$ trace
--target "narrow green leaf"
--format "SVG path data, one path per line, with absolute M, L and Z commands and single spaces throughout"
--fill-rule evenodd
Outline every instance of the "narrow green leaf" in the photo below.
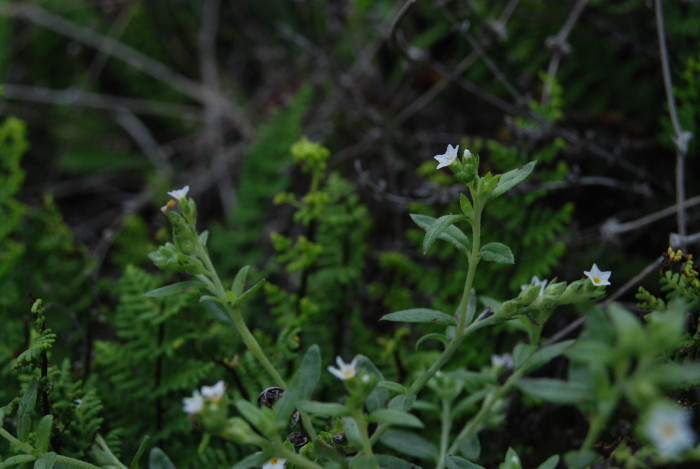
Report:
M 446 230 L 437 237 L 452 244 L 460 251 L 468 255 L 471 250 L 471 243 L 468 237 L 460 229 L 453 225 L 452 225 L 444 229 Z M 427 231 L 438 219 L 425 215 L 411 214 L 412 220 L 420 227 Z
M 596 452 L 592 450 L 582 450 L 578 451 L 574 450 L 574 451 L 567 452 L 564 456 L 564 460 L 568 468 L 572 469 L 583 469 L 589 467 L 596 459 L 598 457 Z
M 41 418 L 37 426 L 36 436 L 35 443 L 35 447 L 39 455 L 44 454 L 48 450 L 50 439 L 53 421 L 53 415 L 46 415 Z
M 264 410 L 244 400 L 237 400 L 234 404 L 239 413 L 253 426 L 259 430 L 266 427 L 265 423 L 267 419 L 264 414 Z M 266 407 L 263 409 L 271 410 Z
M 463 213 L 466 216 L 468 220 L 472 221 L 474 214 L 474 210 L 472 205 L 470 201 L 466 195 L 463 192 L 460 196 L 460 206 Z
M 484 467 L 477 464 L 471 462 L 465 459 L 458 456 L 451 455 L 444 458 L 448 469 L 484 469 Z
M 266 280 L 262 279 L 259 281 L 249 289 L 238 296 L 232 305 L 232 308 L 238 308 L 243 301 L 245 299 L 249 296 L 258 291 L 264 284 Z
M 36 456 L 32 455 L 23 454 L 19 455 L 11 456 L 6 459 L 2 461 L 0 467 L 6 468 L 14 465 L 18 465 L 36 460 Z
M 407 392 L 409 390 L 405 387 L 399 383 L 385 380 L 378 382 L 377 386 L 387 390 L 395 393 L 400 394 Z
M 55 466 L 57 458 L 57 454 L 54 452 L 46 452 L 41 459 L 36 460 L 33 469 L 51 469 Z
M 377 409 L 384 407 L 389 397 L 389 393 L 387 390 L 380 387 L 375 387 L 375 389 L 370 393 L 365 402 L 367 409 L 371 412 Z M 381 372 L 372 362 L 369 358 L 363 355 L 357 355 L 357 366 L 367 372 L 372 374 L 377 377 L 378 382 L 385 381 L 385 380 Z
M 417 397 L 415 393 L 407 393 L 405 394 L 400 394 L 391 399 L 388 404 L 388 408 L 391 409 L 403 411 L 408 411 L 412 409 Z
M 131 469 L 138 469 L 139 465 L 139 461 L 146 448 L 147 443 L 151 437 L 148 435 L 144 435 L 142 439 L 136 452 L 133 457 L 129 467 Z
M 358 426 L 356 422 L 353 418 L 349 417 L 342 417 L 343 428 L 347 438 L 351 443 L 357 447 L 362 447 L 362 438 L 359 431 Z
M 195 281 L 183 281 L 170 285 L 152 290 L 143 294 L 147 297 L 161 297 L 168 296 L 185 292 L 195 291 L 199 291 L 203 286 L 201 282 Z
M 519 370 L 525 362 L 533 356 L 536 351 L 536 346 L 531 344 L 518 344 L 513 351 L 513 364 L 515 370 Z
M 377 462 L 382 469 L 422 469 L 422 467 L 409 462 L 402 459 L 394 456 L 384 455 L 376 455 Z
M 477 434 L 472 433 L 471 435 L 457 442 L 458 448 L 462 455 L 469 460 L 476 460 L 480 458 L 481 450 L 480 441 Z
M 415 416 L 406 412 L 394 409 L 378 409 L 370 414 L 367 421 L 379 423 L 385 423 L 393 425 L 417 428 L 424 428 L 423 423 Z
M 442 312 L 424 308 L 416 308 L 414 309 L 403 310 L 387 314 L 381 317 L 380 320 L 385 320 L 397 322 L 424 323 L 443 325 L 449 325 L 456 326 L 456 321 L 452 316 Z
M 507 172 L 502 175 L 497 186 L 488 199 L 493 200 L 509 190 L 522 181 L 532 172 L 536 164 L 536 161 L 532 161 L 521 167 Z
M 149 469 L 177 469 L 173 463 L 164 451 L 159 448 L 155 447 L 150 450 L 149 456 Z
M 303 400 L 297 401 L 297 408 L 314 415 L 330 417 L 341 417 L 350 415 L 350 411 L 343 405 L 336 403 L 327 403 L 315 401 Z
M 299 399 L 309 399 L 316 387 L 321 375 L 321 355 L 320 348 L 316 343 L 310 347 L 302 360 L 298 373 L 298 377 L 294 377 L 300 381 L 300 390 Z
M 199 236 L 199 241 L 202 245 L 206 247 L 208 240 L 209 235 L 209 231 L 208 230 L 204 230 L 206 231 L 201 232 Z
M 439 218 L 430 225 L 426 231 L 423 243 L 423 253 L 426 254 L 438 238 L 450 227 L 459 221 L 466 220 L 466 216 L 462 214 L 456 215 L 446 215 Z
M 570 340 L 562 341 L 538 350 L 533 355 L 527 367 L 526 373 L 529 373 L 546 364 L 563 353 L 575 343 L 575 340 Z
M 263 466 L 270 458 L 261 452 L 257 452 L 250 455 L 244 458 L 235 464 L 233 466 L 231 469 L 257 469 Z
M 236 297 L 240 296 L 243 291 L 245 284 L 246 279 L 250 268 L 248 265 L 241 268 L 236 275 L 232 284 L 231 290 Z
M 514 257 L 512 252 L 509 247 L 504 244 L 496 242 L 486 244 L 482 247 L 479 254 L 482 260 L 493 262 L 510 264 L 514 264 Z
M 415 348 L 417 350 L 421 344 L 425 341 L 432 339 L 438 340 L 445 345 L 449 344 L 449 339 L 445 335 L 441 333 L 430 333 L 421 337 L 416 341 Z
M 580 404 L 590 401 L 592 394 L 590 387 L 581 383 L 564 381 L 556 379 L 542 378 L 523 378 L 516 382 L 515 386 L 525 393 L 538 398 L 548 401 L 563 404 Z
M 556 469 L 560 459 L 559 455 L 554 455 L 550 457 L 537 467 L 537 469 Z
M 31 416 L 34 410 L 37 398 L 37 382 L 36 378 L 32 378 L 20 401 L 17 411 L 18 425 L 18 429 L 17 431 L 19 440 L 24 442 L 28 439 L 31 429 Z
M 235 324 L 229 314 L 225 306 L 218 302 L 210 300 L 205 300 L 201 303 L 208 312 L 209 312 L 216 321 L 222 324 L 229 326 L 234 329 L 237 329 Z
M 389 429 L 382 436 L 380 440 L 383 444 L 403 454 L 410 456 L 433 461 L 437 460 L 437 449 L 434 444 L 423 438 L 415 434 L 393 429 Z

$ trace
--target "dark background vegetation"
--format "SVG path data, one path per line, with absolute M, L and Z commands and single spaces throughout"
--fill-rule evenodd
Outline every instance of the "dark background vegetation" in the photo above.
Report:
M 534 275 L 572 280 L 595 262 L 604 270 L 612 270 L 613 293 L 667 249 L 669 233 L 678 231 L 673 214 L 623 232 L 620 225 L 674 205 L 676 157 L 662 79 L 656 21 L 651 1 L 419 1 L 414 4 L 385 0 L 169 0 L 13 0 L 0 3 L 0 80 L 3 84 L 0 116 L 25 120 L 30 148 L 21 163 L 27 177 L 17 199 L 37 211 L 22 224 L 24 255 L 15 272 L 13 296 L 6 296 L 3 314 L 16 319 L 26 313 L 26 294 L 44 297 L 64 319 L 56 320 L 77 375 L 90 378 L 94 341 L 118 337 L 118 282 L 129 263 L 155 273 L 145 255 L 166 237 L 166 223 L 158 208 L 167 200 L 166 191 L 188 184 L 199 207 L 200 226 L 212 229 L 212 253 L 226 277 L 247 263 L 291 293 L 315 296 L 328 330 L 300 340 L 326 342 L 325 357 L 377 352 L 400 376 L 408 366 L 393 348 L 368 334 L 373 328 L 391 338 L 394 328 L 375 322 L 381 315 L 401 307 L 455 304 L 463 276 L 451 274 L 457 253 L 446 246 L 424 257 L 408 212 L 439 214 L 457 210 L 459 187 L 448 172 L 435 173 L 433 156 L 458 143 L 481 154 L 482 171 L 504 171 L 535 158 L 540 162 L 534 174 L 514 195 L 496 204 L 485 229 L 488 240 L 507 238 L 516 255 L 517 270 L 497 269 L 476 280 L 480 291 L 497 298 L 513 294 Z M 334 270 L 348 264 L 350 273 L 333 299 L 310 291 L 296 273 L 274 268 L 270 232 L 321 238 L 334 232 L 295 223 L 290 209 L 272 204 L 272 196 L 283 190 L 304 194 L 308 178 L 292 165 L 288 146 L 303 134 L 332 150 L 329 168 L 350 184 L 338 199 L 348 210 L 349 224 L 332 238 L 344 255 L 334 261 Z M 663 1 L 671 69 L 684 130 L 698 130 L 700 6 L 697 1 Z M 273 338 L 283 323 L 262 300 L 250 321 Z M 697 195 L 697 143 L 693 138 L 687 155 L 687 199 Z M 462 361 L 485 357 L 509 341 L 499 336 L 465 353 Z M 552 335 L 576 318 L 571 310 L 552 322 Z M 132 434 L 163 429 L 162 408 L 156 423 L 146 422 Z M 698 230 L 697 209 L 688 210 L 688 233 Z M 639 281 L 653 289 L 655 274 Z M 633 303 L 634 287 L 620 298 Z M 177 393 L 172 393 L 168 405 L 179 407 Z M 358 213 L 372 224 L 359 224 Z

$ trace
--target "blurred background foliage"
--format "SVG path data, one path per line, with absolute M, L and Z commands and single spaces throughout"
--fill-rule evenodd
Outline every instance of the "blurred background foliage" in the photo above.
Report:
M 484 239 L 508 242 L 516 255 L 517 270 L 483 268 L 475 286 L 485 296 L 502 297 L 513 294 L 534 275 L 571 281 L 596 261 L 619 287 L 667 249 L 669 233 L 677 229 L 671 216 L 625 232 L 622 224 L 674 205 L 674 153 L 663 87 L 654 14 L 650 1 L 447 0 L 406 3 L 387 0 L 236 0 L 14 0 L 0 4 L 0 118 L 0 212 L 2 216 L 0 263 L 0 404 L 12 400 L 20 383 L 9 374 L 10 362 L 30 342 L 29 305 L 37 296 L 47 301 L 47 324 L 60 336 L 50 362 L 71 375 L 65 386 L 103 403 L 102 435 L 134 443 L 146 432 L 182 467 L 198 464 L 220 465 L 240 457 L 239 449 L 213 444 L 196 454 L 199 438 L 180 410 L 180 399 L 199 383 L 225 379 L 234 392 L 252 400 L 264 387 L 253 360 L 191 301 L 148 302 L 139 293 L 171 280 L 152 269 L 145 255 L 167 236 L 167 225 L 158 208 L 167 200 L 166 191 L 188 184 L 200 208 L 200 226 L 211 230 L 210 248 L 225 277 L 247 263 L 270 282 L 247 311 L 250 323 L 277 363 L 293 365 L 298 349 L 322 343 L 324 360 L 361 353 L 373 357 L 389 379 L 402 379 L 413 366 L 432 360 L 429 344 L 407 364 L 408 338 L 424 332 L 377 323 L 382 314 L 416 305 L 449 310 L 461 294 L 465 264 L 450 245 L 436 246 L 427 257 L 420 252 L 422 232 L 410 223 L 409 211 L 433 215 L 457 211 L 460 186 L 449 172 L 435 172 L 432 156 L 457 143 L 481 155 L 482 171 L 505 171 L 536 158 L 537 171 L 514 195 L 495 202 L 485 221 Z M 691 1 L 664 2 L 670 57 L 683 128 L 695 132 L 700 128 L 700 3 Z M 320 188 L 327 200 L 324 209 L 302 223 L 297 206 L 272 203 L 281 191 L 302 197 L 310 191 L 310 175 L 293 162 L 289 147 L 304 134 L 332 151 Z M 499 333 L 472 343 L 456 363 L 477 368 L 508 339 Z M 687 162 L 688 199 L 697 195 L 697 144 L 692 139 Z M 552 334 L 576 318 L 571 310 L 552 319 Z M 689 232 L 698 231 L 698 210 L 689 210 Z M 643 282 L 652 291 L 657 280 L 652 274 Z M 633 291 L 621 299 L 634 303 Z M 546 433 L 546 424 L 531 432 Z

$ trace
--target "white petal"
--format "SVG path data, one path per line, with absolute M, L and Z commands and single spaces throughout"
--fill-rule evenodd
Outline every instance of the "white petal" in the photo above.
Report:
M 171 191 L 168 192 L 168 196 L 169 195 L 175 199 L 179 200 L 185 198 L 189 190 L 189 186 L 187 185 L 183 187 L 183 188 Z
M 215 399 L 220 398 L 224 395 L 225 391 L 225 386 L 224 381 L 220 380 L 213 386 L 202 386 L 201 393 L 203 397 Z

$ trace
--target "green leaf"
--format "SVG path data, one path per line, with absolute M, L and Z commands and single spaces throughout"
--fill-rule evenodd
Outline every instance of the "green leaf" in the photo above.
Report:
M 588 467 L 595 461 L 597 457 L 597 453 L 591 450 L 582 450 L 578 451 L 570 451 L 564 455 L 564 460 L 567 466 L 571 469 L 583 469 Z
M 159 448 L 155 447 L 150 450 L 149 456 L 149 469 L 177 469 L 173 463 L 164 451 Z
M 566 355 L 571 359 L 578 362 L 591 363 L 597 363 L 604 364 L 609 362 L 614 356 L 614 349 L 610 345 L 600 342 L 592 340 L 580 340 L 567 351 Z
M 234 329 L 237 329 L 235 324 L 230 316 L 226 307 L 220 303 L 215 301 L 209 300 L 205 300 L 201 302 L 204 307 L 212 316 L 216 321 L 222 324 L 229 326 Z
M 244 458 L 235 464 L 231 469 L 250 469 L 254 468 L 257 469 L 263 466 L 270 458 L 261 452 L 257 452 L 250 455 Z
M 370 394 L 367 398 L 365 404 L 370 412 L 380 408 L 383 408 L 389 397 L 389 394 L 387 390 L 377 386 Z M 384 377 L 380 371 L 372 362 L 369 358 L 363 355 L 357 355 L 357 367 L 363 369 L 368 373 L 370 373 L 377 377 L 378 382 L 385 381 Z
M 460 229 L 452 225 L 447 227 L 447 228 L 437 237 L 452 244 L 460 251 L 468 255 L 470 254 L 471 248 L 471 243 L 468 237 Z M 420 227 L 427 231 L 438 219 L 425 215 L 411 214 L 412 220 Z
M 367 421 L 379 423 L 385 423 L 393 425 L 417 428 L 424 428 L 423 423 L 415 416 L 406 412 L 394 409 L 378 409 L 370 414 Z
M 532 172 L 536 164 L 536 160 L 528 163 L 524 166 L 507 172 L 502 175 L 497 186 L 488 199 L 493 200 L 509 190 L 522 181 Z
M 252 287 L 237 297 L 233 303 L 231 308 L 237 309 L 243 301 L 245 299 L 249 296 L 258 291 L 264 284 L 266 280 L 262 279 Z
M 158 297 L 171 296 L 169 295 L 179 294 L 183 292 L 195 291 L 199 291 L 203 286 L 201 282 L 195 281 L 183 281 L 170 285 L 152 290 L 148 292 L 144 293 L 144 296 L 153 298 Z
M 394 456 L 384 455 L 376 455 L 377 462 L 382 469 L 422 469 L 422 467 L 409 462 L 402 459 Z
M 303 359 L 298 372 L 298 376 L 295 377 L 295 380 L 299 380 L 300 388 L 299 399 L 309 399 L 316 387 L 321 375 L 321 355 L 320 348 L 317 344 L 313 344 L 307 351 Z
M 457 442 L 458 448 L 464 457 L 470 460 L 475 460 L 479 459 L 481 451 L 480 441 L 477 434 L 473 433 L 465 438 L 460 440 Z
M 564 381 L 556 379 L 542 378 L 523 378 L 516 382 L 515 386 L 525 393 L 538 398 L 548 401 L 563 404 L 580 404 L 590 401 L 592 394 L 590 387 L 581 383 Z
M 463 192 L 460 196 L 460 207 L 463 213 L 469 221 L 473 220 L 474 214 L 474 210 L 472 205 L 470 201 L 466 195 Z
M 484 469 L 483 466 L 478 465 L 460 457 L 451 455 L 444 458 L 448 469 Z
M 2 462 L 0 467 L 6 468 L 15 465 L 17 465 L 36 460 L 36 456 L 32 455 L 23 454 L 21 455 L 17 455 L 9 457 Z
M 239 413 L 253 426 L 259 430 L 263 431 L 267 428 L 268 416 L 265 415 L 264 408 L 271 412 L 271 409 L 258 407 L 245 400 L 237 400 L 234 404 Z M 282 402 L 281 400 L 276 403 Z
M 415 346 L 416 351 L 422 343 L 427 340 L 434 339 L 439 341 L 445 345 L 449 344 L 449 339 L 445 335 L 441 333 L 429 333 L 417 339 Z
M 516 370 L 520 369 L 525 362 L 533 356 L 536 351 L 536 346 L 531 344 L 518 344 L 513 351 L 513 359 L 514 369 Z
M 493 262 L 510 264 L 514 264 L 514 257 L 512 252 L 509 247 L 504 244 L 496 242 L 486 244 L 482 247 L 479 254 L 482 260 Z
M 131 463 L 129 467 L 131 469 L 138 469 L 139 465 L 138 464 L 140 459 L 146 448 L 147 443 L 150 439 L 150 435 L 144 435 L 141 441 L 137 450 L 132 459 Z
M 20 401 L 17 412 L 18 424 L 17 434 L 20 441 L 27 441 L 31 430 L 31 416 L 35 408 L 37 397 L 37 382 L 36 378 L 32 378 Z
M 560 459 L 559 455 L 553 455 L 537 467 L 537 469 L 556 469 Z
M 45 453 L 48 450 L 50 439 L 53 421 L 53 415 L 46 415 L 42 417 L 37 426 L 36 437 L 34 446 L 40 455 Z
M 460 214 L 458 215 L 448 215 L 442 216 L 433 222 L 426 231 L 423 243 L 423 253 L 426 254 L 432 246 L 436 240 L 440 238 L 443 233 L 455 223 L 467 219 L 466 215 Z
M 415 393 L 409 393 L 405 394 L 400 394 L 391 399 L 388 404 L 388 408 L 403 411 L 408 411 L 412 409 L 417 397 Z
M 505 456 L 504 461 L 499 467 L 499 469 L 522 469 L 522 464 L 519 456 L 515 450 L 511 447 L 509 447 Z
M 416 308 L 414 309 L 403 310 L 387 314 L 381 317 L 380 320 L 384 320 L 398 322 L 423 323 L 428 323 L 442 325 L 456 325 L 456 320 L 450 315 L 439 311 L 423 308 Z
M 526 369 L 525 373 L 529 373 L 546 364 L 563 353 L 577 341 L 571 340 L 562 341 L 538 350 L 532 357 Z
M 349 409 L 343 405 L 336 403 L 327 403 L 315 401 L 301 400 L 297 402 L 297 408 L 310 413 L 310 414 L 329 417 L 341 417 L 350 415 Z
M 377 386 L 390 391 L 400 394 L 407 393 L 408 389 L 399 383 L 385 380 L 378 382 Z
M 208 230 L 204 230 L 206 231 L 201 232 L 199 236 L 199 241 L 201 245 L 206 247 L 208 240 L 209 235 L 209 231 Z
M 437 448 L 432 443 L 417 435 L 399 430 L 390 429 L 383 434 L 380 440 L 383 444 L 403 454 L 423 459 L 435 461 L 437 458 Z
M 57 454 L 54 452 L 46 452 L 41 459 L 36 460 L 33 469 L 51 469 L 55 466 L 57 458 Z
M 353 418 L 349 417 L 342 417 L 343 428 L 347 438 L 354 446 L 358 447 L 362 447 L 362 439 L 356 422 Z
M 245 284 L 246 279 L 250 268 L 250 266 L 246 265 L 239 270 L 234 279 L 231 290 L 234 294 L 236 298 L 240 296 L 243 291 Z

